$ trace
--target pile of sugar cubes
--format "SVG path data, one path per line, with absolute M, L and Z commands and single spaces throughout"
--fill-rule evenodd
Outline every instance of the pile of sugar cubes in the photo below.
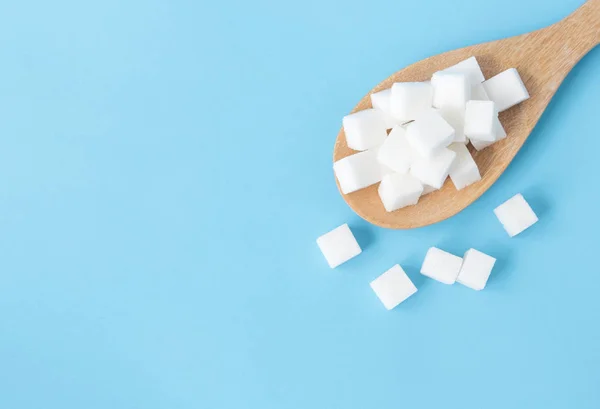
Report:
M 481 150 L 506 137 L 506 133 L 498 117 L 499 113 L 529 98 L 528 92 L 516 69 L 512 68 L 486 80 L 474 56 L 451 67 L 433 74 L 431 81 L 394 83 L 392 87 L 371 95 L 372 107 L 343 117 L 343 126 L 348 147 L 358 152 L 334 163 L 334 171 L 343 194 L 348 194 L 380 182 L 378 192 L 386 212 L 391 212 L 403 207 L 416 204 L 421 196 L 441 188 L 448 176 L 458 191 L 482 179 L 479 170 L 467 146 L 470 142 L 475 150 Z
M 494 257 L 472 248 L 461 257 L 454 255 L 435 247 L 431 247 L 427 252 L 421 268 L 420 273 L 439 282 L 450 285 L 456 282 L 475 290 L 480 290 L 484 289 L 496 261 Z M 418 291 L 401 266 L 396 264 L 369 284 L 377 296 L 388 310 L 392 309 Z M 344 224 L 318 238 L 317 243 L 331 268 L 336 267 L 361 253 L 361 249 L 348 225 Z M 517 235 L 538 221 L 537 216 L 521 194 L 517 194 L 493 210 L 495 214 L 510 237 Z

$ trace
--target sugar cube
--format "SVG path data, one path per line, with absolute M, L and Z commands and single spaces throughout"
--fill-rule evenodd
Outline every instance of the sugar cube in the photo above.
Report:
M 423 190 L 423 186 L 419 180 L 409 174 L 395 173 L 384 176 L 378 188 L 378 193 L 387 212 L 392 212 L 404 207 L 416 204 Z
M 538 218 L 527 202 L 521 194 L 518 194 L 513 197 L 494 209 L 495 214 L 511 238 L 514 237 L 537 222 Z
M 361 253 L 361 249 L 347 224 L 344 224 L 321 236 L 317 239 L 317 243 L 321 251 L 329 264 L 330 268 L 334 268 L 356 256 Z
M 464 118 L 466 102 L 471 99 L 471 92 L 472 86 L 467 73 L 448 69 L 433 74 L 432 80 L 432 84 L 434 92 L 433 103 L 434 107 L 439 108 L 439 112 L 444 119 L 450 124 L 455 131 L 453 142 L 465 142 L 466 138 L 464 132 Z
M 417 292 L 417 289 L 402 268 L 402 267 L 396 264 L 390 269 L 371 282 L 370 285 L 377 296 L 384 305 L 387 310 L 391 310 L 415 293 Z
M 482 83 L 485 79 L 481 69 L 475 57 L 473 56 L 456 64 L 442 71 L 447 72 L 459 73 L 467 75 L 471 84 L 475 84 Z
M 529 98 L 529 94 L 518 72 L 515 68 L 511 68 L 491 78 L 483 83 L 485 89 L 490 99 L 495 102 L 497 111 L 501 112 Z
M 487 147 L 500 140 L 504 139 L 507 135 L 498 117 L 496 117 L 494 126 L 495 132 L 495 137 L 493 141 L 482 141 L 474 139 L 470 142 L 476 150 L 479 151 Z
M 378 158 L 379 162 L 396 172 L 401 173 L 405 173 L 409 170 L 412 160 L 412 149 L 405 136 L 406 130 L 400 126 L 395 126 L 379 149 Z
M 469 249 L 465 254 L 463 258 L 463 263 L 456 281 L 466 286 L 475 290 L 480 290 L 484 289 L 495 263 L 496 259 L 475 249 Z
M 380 181 L 385 173 L 385 168 L 377 161 L 378 149 L 372 149 L 348 156 L 334 163 L 334 171 L 339 183 L 342 193 L 347 194 L 365 188 Z
M 456 156 L 449 170 L 449 175 L 457 190 L 460 190 L 482 179 L 481 178 L 479 170 L 467 147 L 462 143 L 455 143 L 449 146 L 449 149 L 455 152 Z
M 346 141 L 349 148 L 359 151 L 363 151 L 381 145 L 387 136 L 387 126 L 382 112 L 375 109 L 367 109 L 348 115 L 343 118 L 343 126 L 346 137 Z
M 437 108 L 445 108 L 464 109 L 466 102 L 471 99 L 471 84 L 467 76 L 464 74 L 448 71 L 441 71 L 433 74 L 431 82 L 433 89 L 433 106 Z
M 431 247 L 427 253 L 420 272 L 424 275 L 446 284 L 452 284 L 455 282 L 460 270 L 462 263 L 462 258 L 449 253 L 435 247 Z
M 396 121 L 403 123 L 416 119 L 422 112 L 430 109 L 432 105 L 433 90 L 430 82 L 403 82 L 393 84 L 391 98 L 391 114 Z
M 490 101 L 470 101 L 466 104 L 464 134 L 471 140 L 476 139 L 476 140 L 491 141 L 495 141 L 495 125 L 497 116 L 497 112 L 495 110 L 494 102 Z
M 426 184 L 436 189 L 440 189 L 443 185 L 449 173 L 450 168 L 456 156 L 456 153 L 449 149 L 445 148 L 433 156 L 428 158 L 419 155 L 415 155 L 410 171 L 410 174 L 420 180 L 422 184 Z
M 443 118 L 435 109 L 430 109 L 421 113 L 416 120 L 408 125 L 406 133 L 406 138 L 412 147 L 422 156 L 429 157 L 440 151 L 449 145 L 453 140 L 455 132 L 453 128 Z
M 386 125 L 387 129 L 391 129 L 396 125 L 396 121 L 394 119 L 391 114 L 391 89 L 387 89 L 374 93 L 370 96 L 373 108 L 378 110 L 382 112 Z

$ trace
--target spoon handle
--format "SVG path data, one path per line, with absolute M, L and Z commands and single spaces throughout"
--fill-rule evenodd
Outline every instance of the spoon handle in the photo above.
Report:
M 565 34 L 566 45 L 574 48 L 584 55 L 597 45 L 600 44 L 600 0 L 589 0 L 562 21 L 556 24 Z
M 531 34 L 538 35 L 537 42 L 539 54 L 558 63 L 555 68 L 551 63 L 550 65 L 566 75 L 581 58 L 585 56 L 588 52 L 600 43 L 600 0 L 589 0 L 567 17 L 555 24 Z
M 567 75 L 572 69 L 586 54 L 600 43 L 600 0 L 589 0 L 566 18 L 548 27 L 521 36 L 515 41 L 508 39 L 507 46 L 511 47 L 514 63 L 519 69 L 532 97 L 527 103 L 539 107 L 531 111 L 536 113 L 536 118 L 531 118 L 534 124 L 546 107 Z

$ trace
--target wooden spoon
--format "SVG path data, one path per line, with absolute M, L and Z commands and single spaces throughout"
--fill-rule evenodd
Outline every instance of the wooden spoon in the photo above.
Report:
M 508 134 L 507 138 L 473 155 L 482 175 L 482 180 L 458 192 L 448 179 L 442 189 L 422 197 L 416 205 L 403 208 L 393 212 L 386 212 L 377 193 L 378 184 L 343 196 L 345 200 L 358 215 L 376 225 L 387 228 L 406 229 L 429 225 L 446 219 L 458 213 L 484 193 L 501 175 L 524 143 L 562 82 L 577 62 L 600 42 L 600 0 L 589 0 L 565 19 L 544 29 L 514 37 L 472 46 L 448 52 L 422 60 L 397 72 L 375 87 L 371 92 L 376 92 L 391 87 L 394 82 L 427 81 L 434 73 L 475 55 L 487 79 L 509 68 L 517 68 L 531 96 L 528 100 L 500 114 L 500 119 Z M 337 161 L 356 152 L 347 147 L 343 128 L 338 135 L 334 149 L 333 160 Z M 368 93 L 351 112 L 372 108 Z

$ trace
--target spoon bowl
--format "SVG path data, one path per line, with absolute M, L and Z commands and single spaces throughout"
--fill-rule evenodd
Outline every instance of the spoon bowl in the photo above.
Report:
M 389 88 L 396 82 L 423 81 L 430 79 L 433 73 L 451 66 L 472 56 L 476 57 L 487 79 L 509 68 L 517 69 L 531 97 L 524 102 L 499 114 L 500 118 L 508 137 L 480 151 L 471 151 L 482 176 L 482 180 L 459 191 L 458 192 L 448 179 L 442 188 L 420 198 L 418 204 L 390 212 L 385 211 L 377 192 L 378 184 L 343 196 L 348 205 L 361 217 L 371 223 L 386 228 L 407 229 L 425 226 L 444 220 L 460 212 L 484 193 L 501 175 L 520 149 L 540 118 L 559 86 L 576 63 L 600 42 L 600 0 L 589 0 L 565 19 L 548 27 L 527 34 L 450 51 L 422 60 L 397 72 L 379 84 L 356 105 L 352 112 L 371 108 L 370 94 Z M 347 147 L 343 127 L 339 133 L 335 144 L 333 158 L 334 162 L 357 152 Z

